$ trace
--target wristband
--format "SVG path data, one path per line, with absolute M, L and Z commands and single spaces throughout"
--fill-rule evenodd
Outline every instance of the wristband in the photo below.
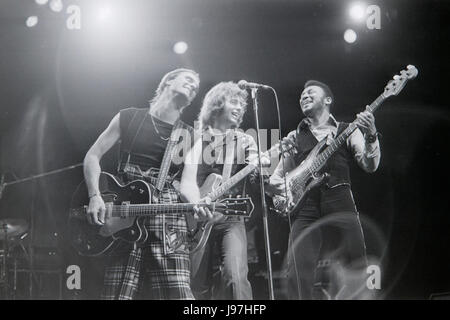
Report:
M 89 198 L 90 199 L 94 197 L 95 196 L 99 196 L 99 194 L 97 193 L 93 193 L 95 194 L 90 195 Z
M 369 143 L 374 143 L 377 139 L 380 134 L 379 132 L 374 133 L 376 134 L 371 134 L 365 135 L 365 141 Z

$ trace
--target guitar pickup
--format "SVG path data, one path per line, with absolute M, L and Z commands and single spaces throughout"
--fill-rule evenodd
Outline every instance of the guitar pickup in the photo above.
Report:
M 125 218 L 129 217 L 129 211 L 130 201 L 123 201 L 121 204 L 122 207 L 120 211 L 120 217 L 124 219 Z

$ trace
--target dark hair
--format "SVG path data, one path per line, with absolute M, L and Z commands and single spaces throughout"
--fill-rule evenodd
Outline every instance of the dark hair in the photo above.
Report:
M 315 80 L 309 80 L 305 83 L 304 87 L 305 89 L 310 86 L 317 86 L 322 88 L 327 96 L 331 97 L 332 101 L 331 105 L 333 105 L 335 100 L 334 97 L 334 96 L 331 90 L 325 83 Z

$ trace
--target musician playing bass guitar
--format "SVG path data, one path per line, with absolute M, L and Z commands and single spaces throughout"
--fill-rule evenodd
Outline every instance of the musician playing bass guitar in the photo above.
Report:
M 186 161 L 183 171 L 180 188 L 181 193 L 188 202 L 196 203 L 206 201 L 209 190 L 200 190 L 199 185 L 205 186 L 204 182 L 214 174 L 220 175 L 223 183 L 241 169 L 252 157 L 256 157 L 257 148 L 254 139 L 250 136 L 238 130 L 246 110 L 248 92 L 239 88 L 237 84 L 232 82 L 221 82 L 208 91 L 204 99 L 199 117 L 201 136 L 186 157 Z M 205 299 L 252 299 L 252 289 L 247 277 L 248 272 L 247 257 L 247 242 L 245 225 L 242 217 L 225 217 L 213 226 L 210 237 L 202 249 L 191 255 L 191 262 L 195 269 L 191 285 L 196 298 Z M 235 195 L 247 192 L 251 185 L 247 179 L 238 184 L 227 193 Z M 200 208 L 196 213 L 208 209 Z M 218 265 L 218 269 L 213 270 L 214 265 Z M 217 264 L 213 264 L 213 260 L 218 260 Z
M 352 194 L 350 180 L 350 163 L 353 159 L 365 172 L 372 173 L 377 169 L 380 161 L 380 149 L 374 115 L 366 110 L 357 115 L 357 128 L 347 140 L 328 160 L 323 170 L 329 174 L 327 182 L 309 192 L 303 205 L 292 214 L 288 256 L 288 295 L 290 299 L 307 299 L 322 298 L 323 287 L 316 290 L 323 279 L 317 279 L 319 272 L 315 272 L 319 260 L 337 261 L 346 268 L 358 271 L 364 271 L 367 263 L 364 238 L 358 214 Z M 306 83 L 299 102 L 302 112 L 306 117 L 300 123 L 295 131 L 290 132 L 286 138 L 297 148 L 297 154 L 284 156 L 284 171 L 281 160 L 271 178 L 267 189 L 269 194 L 282 195 L 285 190 L 284 175 L 299 165 L 320 140 L 332 139 L 339 135 L 349 124 L 335 120 L 330 111 L 334 103 L 334 97 L 329 87 L 322 82 L 311 80 Z M 328 218 L 330 222 L 318 228 L 314 227 L 320 222 Z M 341 296 L 351 297 L 351 293 L 345 294 L 341 291 Z
M 84 173 L 90 199 L 87 213 L 87 217 L 90 223 L 100 225 L 105 224 L 105 203 L 99 191 L 100 161 L 102 157 L 117 141 L 121 141 L 119 173 L 124 182 L 140 179 L 149 182 L 161 191 L 158 196 L 158 203 L 179 203 L 178 195 L 170 183 L 174 174 L 180 168 L 172 164 L 170 147 L 175 128 L 187 128 L 179 119 L 182 109 L 189 106 L 196 95 L 199 87 L 199 75 L 190 69 L 176 69 L 166 74 L 162 79 L 148 108 L 141 109 L 131 108 L 121 110 L 112 120 L 109 125 L 89 150 L 84 158 Z M 183 214 L 169 214 L 146 217 L 145 226 L 149 235 L 144 244 L 137 246 L 125 244 L 113 252 L 109 257 L 104 276 L 104 285 L 101 299 L 133 299 L 137 298 L 164 299 L 194 299 L 190 286 L 190 266 L 189 253 L 186 243 L 186 220 Z

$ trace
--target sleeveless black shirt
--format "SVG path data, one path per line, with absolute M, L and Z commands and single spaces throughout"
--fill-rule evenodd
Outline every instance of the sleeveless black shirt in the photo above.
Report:
M 143 172 L 151 168 L 159 169 L 173 128 L 173 125 L 151 116 L 148 112 L 148 108 L 141 109 L 133 108 L 128 108 L 120 111 L 120 126 L 121 136 L 120 159 L 119 171 L 121 171 L 127 163 L 139 166 Z M 181 169 L 182 163 L 175 164 L 172 162 L 169 172 L 172 176 Z M 192 128 L 183 123 L 183 128 L 191 132 Z M 190 143 L 187 141 L 182 141 L 179 143 Z

